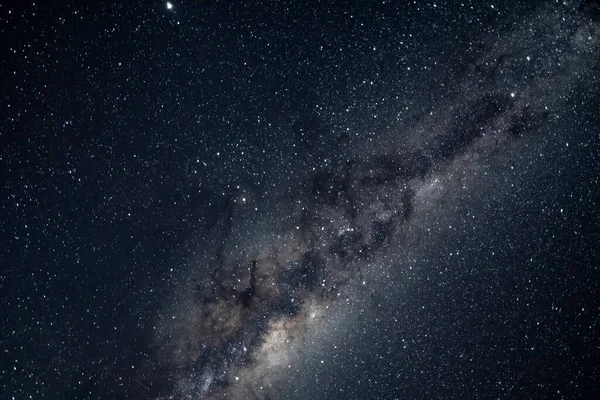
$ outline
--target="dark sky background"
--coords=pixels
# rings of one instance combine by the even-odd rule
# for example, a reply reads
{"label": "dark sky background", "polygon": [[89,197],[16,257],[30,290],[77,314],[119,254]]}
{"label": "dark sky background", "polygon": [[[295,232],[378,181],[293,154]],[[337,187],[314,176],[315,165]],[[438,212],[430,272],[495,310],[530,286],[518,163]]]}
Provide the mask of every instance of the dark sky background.
{"label": "dark sky background", "polygon": [[2,399],[39,399],[273,399],[600,398],[600,252],[600,6],[597,1],[533,2],[504,1],[492,2],[227,2],[190,0],[168,2],[25,2],[0,5],[2,95],[0,101],[0,389]]}

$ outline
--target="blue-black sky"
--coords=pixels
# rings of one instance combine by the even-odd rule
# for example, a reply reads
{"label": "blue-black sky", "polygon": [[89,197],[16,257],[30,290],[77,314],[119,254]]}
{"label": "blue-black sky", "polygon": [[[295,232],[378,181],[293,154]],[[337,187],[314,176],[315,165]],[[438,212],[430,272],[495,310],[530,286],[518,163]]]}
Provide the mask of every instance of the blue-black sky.
{"label": "blue-black sky", "polygon": [[594,398],[599,396],[599,280],[600,72],[600,5],[594,1],[538,2],[292,2],[111,2],[18,3],[0,5],[2,95],[0,101],[0,306],[3,322],[0,332],[0,392],[4,398],[381,399],[476,398]]}

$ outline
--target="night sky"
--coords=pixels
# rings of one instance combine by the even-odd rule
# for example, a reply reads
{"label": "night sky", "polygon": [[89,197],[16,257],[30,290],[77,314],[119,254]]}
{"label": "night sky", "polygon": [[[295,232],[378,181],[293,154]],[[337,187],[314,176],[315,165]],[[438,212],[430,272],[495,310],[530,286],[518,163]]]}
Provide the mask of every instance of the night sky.
{"label": "night sky", "polygon": [[600,4],[596,1],[475,1],[235,2],[175,0],[124,2],[27,2],[0,5],[2,91],[0,102],[0,398],[5,399],[554,399],[600,399]]}

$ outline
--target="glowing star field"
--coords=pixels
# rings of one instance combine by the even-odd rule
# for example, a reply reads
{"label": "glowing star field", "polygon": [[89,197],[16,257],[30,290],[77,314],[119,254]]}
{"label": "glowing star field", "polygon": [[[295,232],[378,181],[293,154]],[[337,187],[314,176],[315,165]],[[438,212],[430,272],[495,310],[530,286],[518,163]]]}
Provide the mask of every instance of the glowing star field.
{"label": "glowing star field", "polygon": [[599,252],[600,102],[600,6],[594,1],[552,3],[509,2],[459,3],[269,4],[148,3],[133,6],[115,5],[1,7],[4,35],[11,39],[9,58],[1,63],[5,77],[0,154],[3,175],[0,276],[5,324],[2,332],[1,391],[7,398],[272,399],[590,398],[598,397]]}

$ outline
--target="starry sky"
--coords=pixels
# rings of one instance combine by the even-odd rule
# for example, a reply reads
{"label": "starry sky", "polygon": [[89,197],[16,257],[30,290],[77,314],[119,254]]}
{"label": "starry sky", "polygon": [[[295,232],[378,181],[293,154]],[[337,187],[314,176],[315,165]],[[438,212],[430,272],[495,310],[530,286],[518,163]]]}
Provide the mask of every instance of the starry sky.
{"label": "starry sky", "polygon": [[406,1],[305,2],[145,1],[131,2],[25,2],[0,5],[2,95],[0,105],[0,395],[8,399],[408,399],[596,398],[600,397],[600,4],[596,1]]}

